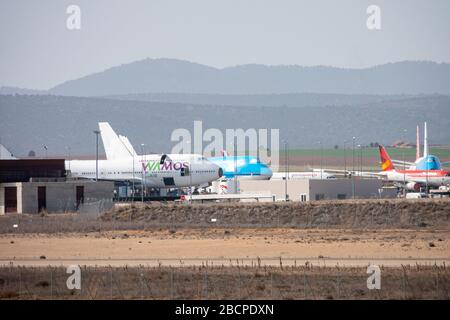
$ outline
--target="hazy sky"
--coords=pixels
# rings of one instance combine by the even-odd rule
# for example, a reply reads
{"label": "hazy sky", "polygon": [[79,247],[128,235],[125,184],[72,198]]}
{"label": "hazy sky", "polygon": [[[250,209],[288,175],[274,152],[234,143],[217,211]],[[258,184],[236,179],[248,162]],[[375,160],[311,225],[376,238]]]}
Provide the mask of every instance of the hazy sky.
{"label": "hazy sky", "polygon": [[[15,86],[39,89],[47,89],[67,80],[76,78],[114,66],[149,57],[153,58],[164,57],[182,59],[218,67],[252,63],[272,64],[325,65],[357,68],[404,60],[430,60],[440,62],[450,62],[450,1],[446,0],[369,0],[314,1],[286,0],[146,0],[140,1],[84,0],[43,0],[35,1],[13,0],[0,0],[0,86]],[[81,7],[81,30],[69,31],[66,26],[67,8],[71,3]],[[366,28],[367,15],[366,10],[371,3],[381,7],[381,30],[371,31]]]}

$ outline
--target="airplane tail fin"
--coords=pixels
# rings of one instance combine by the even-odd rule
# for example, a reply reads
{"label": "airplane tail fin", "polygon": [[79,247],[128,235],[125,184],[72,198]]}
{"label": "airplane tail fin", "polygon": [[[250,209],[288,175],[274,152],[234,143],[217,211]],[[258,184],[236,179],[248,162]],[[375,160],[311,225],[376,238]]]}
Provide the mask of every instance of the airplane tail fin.
{"label": "airplane tail fin", "polygon": [[5,160],[9,160],[16,159],[16,157],[14,157],[12,153],[1,144],[0,145],[0,159]]}
{"label": "airplane tail fin", "polygon": [[424,152],[423,156],[426,157],[429,155],[428,145],[427,132],[427,124],[425,121],[424,126]]}
{"label": "airplane tail fin", "polygon": [[382,171],[384,171],[393,170],[394,168],[392,161],[384,147],[380,145],[379,148],[380,155],[381,161],[381,165]]}
{"label": "airplane tail fin", "polygon": [[130,144],[127,138],[125,143],[114,131],[108,122],[99,122],[99,127],[107,159],[110,160],[127,158],[133,156],[134,149],[128,150],[126,143]]}
{"label": "airplane tail fin", "polygon": [[132,155],[137,156],[137,152],[136,154],[135,150],[126,136],[119,135],[119,138],[125,147],[129,152]]}
{"label": "airplane tail fin", "polygon": [[419,126],[417,126],[416,131],[416,160],[420,158],[420,141]]}

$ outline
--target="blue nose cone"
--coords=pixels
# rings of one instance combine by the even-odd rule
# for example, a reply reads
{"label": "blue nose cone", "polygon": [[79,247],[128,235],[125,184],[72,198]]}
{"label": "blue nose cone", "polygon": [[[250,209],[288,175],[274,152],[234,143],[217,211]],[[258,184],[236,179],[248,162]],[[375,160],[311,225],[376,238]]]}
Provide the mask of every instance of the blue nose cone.
{"label": "blue nose cone", "polygon": [[422,160],[416,167],[416,169],[421,170],[441,170],[441,166],[440,162],[438,158],[432,155],[430,155]]}
{"label": "blue nose cone", "polygon": [[267,177],[267,179],[270,179],[271,178],[273,173],[271,169],[268,167],[264,165],[262,166],[261,167],[260,173],[262,177],[263,176]]}

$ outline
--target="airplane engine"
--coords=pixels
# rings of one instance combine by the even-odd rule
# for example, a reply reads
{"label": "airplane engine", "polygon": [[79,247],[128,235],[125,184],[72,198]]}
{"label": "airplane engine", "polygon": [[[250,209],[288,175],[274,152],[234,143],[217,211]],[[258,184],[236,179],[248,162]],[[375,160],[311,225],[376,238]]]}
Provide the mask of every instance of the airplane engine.
{"label": "airplane engine", "polygon": [[406,190],[412,191],[416,191],[416,192],[420,191],[420,184],[413,182],[408,182],[405,186]]}

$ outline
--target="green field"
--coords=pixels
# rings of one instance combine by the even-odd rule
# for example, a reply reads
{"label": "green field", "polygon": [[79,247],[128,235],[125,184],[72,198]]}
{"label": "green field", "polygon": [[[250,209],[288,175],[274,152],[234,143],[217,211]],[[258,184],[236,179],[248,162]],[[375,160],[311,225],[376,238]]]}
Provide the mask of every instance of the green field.
{"label": "green field", "polygon": [[[292,149],[288,150],[289,156],[314,157],[321,157],[321,153],[324,158],[343,157],[352,157],[353,149],[350,147],[345,150],[341,149]],[[386,148],[388,153],[393,159],[402,160],[404,155],[406,161],[414,161],[416,152],[415,148]],[[363,158],[379,158],[379,148],[370,148],[368,147],[360,149],[355,147],[355,157],[362,155]],[[430,147],[430,153],[440,158],[441,161],[450,161],[450,147]],[[280,150],[280,155],[284,155],[284,150]],[[423,150],[421,150],[422,154]]]}
{"label": "green field", "polygon": [[[318,148],[312,149],[288,149],[289,161],[289,167],[291,171],[307,171],[313,168],[318,168],[341,169],[350,169],[354,166],[356,170],[363,170],[380,171],[380,159],[378,147],[367,147],[359,148],[355,147],[354,152],[351,145],[344,150],[343,148],[333,149],[322,149]],[[392,147],[386,149],[391,158],[400,161],[404,160],[408,162],[414,162],[416,159],[416,148],[404,148]],[[450,161],[450,146],[443,146],[437,147],[430,147],[430,154],[437,156],[441,162],[446,162]],[[285,153],[284,149],[279,149],[279,167],[278,171],[284,170],[285,159],[284,157]],[[446,164],[442,166],[450,170],[450,164]],[[245,155],[239,152],[238,155]],[[423,153],[423,147],[420,152]]]}
{"label": "green field", "polygon": [[[314,149],[292,149],[288,150],[289,158],[289,165],[292,170],[304,171],[313,168],[320,168],[321,162],[323,168],[338,169],[351,168],[353,161],[353,153],[354,155],[354,163],[355,167],[364,170],[369,170],[378,171],[380,167],[379,149],[377,147],[373,148],[367,147],[361,148],[357,148],[353,151],[351,146],[346,149],[322,149],[318,148]],[[392,159],[403,160],[410,162],[415,162],[415,148],[387,148],[388,153]],[[450,160],[450,147],[430,147],[430,153],[438,157],[442,163]],[[284,163],[284,150],[280,150],[280,165],[282,170]],[[450,168],[449,163],[443,167]]]}

